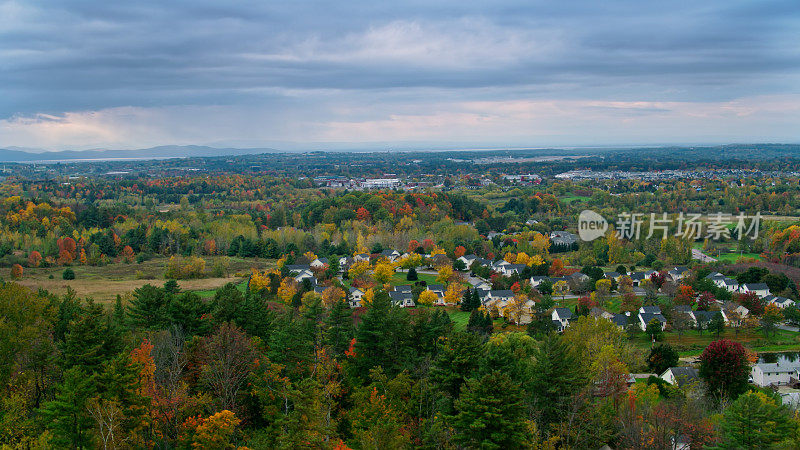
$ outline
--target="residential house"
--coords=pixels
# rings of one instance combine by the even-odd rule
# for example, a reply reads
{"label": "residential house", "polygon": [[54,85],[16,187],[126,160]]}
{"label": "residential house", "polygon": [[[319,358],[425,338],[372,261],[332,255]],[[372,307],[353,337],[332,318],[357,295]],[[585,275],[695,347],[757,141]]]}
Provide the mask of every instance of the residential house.
{"label": "residential house", "polygon": [[747,318],[749,315],[749,311],[746,307],[734,302],[729,301],[722,304],[721,311],[725,320],[730,326],[737,327],[741,325],[743,319]]}
{"label": "residential house", "polygon": [[475,290],[476,289],[491,290],[492,286],[491,284],[485,281],[480,281],[474,285]]}
{"label": "residential house", "polygon": [[612,272],[604,272],[604,278],[605,278],[617,281],[621,278],[622,274],[619,273],[615,271],[610,271]]}
{"label": "residential house", "polygon": [[480,258],[476,255],[472,254],[468,255],[464,255],[458,258],[457,260],[463,262],[465,265],[465,267],[470,268],[475,261],[479,259]]}
{"label": "residential house", "polygon": [[672,385],[677,385],[680,387],[697,382],[699,379],[699,373],[697,369],[693,367],[669,367],[664,373],[660,375],[660,378]]}
{"label": "residential house", "polygon": [[370,254],[366,253],[360,253],[362,254],[357,254],[353,256],[354,262],[359,262],[364,261],[369,262],[370,260]]}
{"label": "residential house", "polygon": [[712,280],[717,287],[725,289],[730,292],[738,292],[739,288],[739,284],[737,280],[727,277],[717,277]]}
{"label": "residential house", "polygon": [[574,316],[572,312],[569,308],[554,308],[554,309],[551,315],[554,324],[558,323],[557,330],[560,332],[564,331],[569,324],[569,321],[573,319]]}
{"label": "residential house", "polygon": [[387,259],[392,262],[396,261],[402,255],[396,250],[388,249],[384,249],[380,254],[380,256]]}
{"label": "residential house", "polygon": [[310,271],[311,267],[311,265],[307,264],[292,264],[290,265],[286,265],[287,270],[289,274],[295,274],[299,273],[303,271]]}
{"label": "residential house", "polygon": [[506,276],[510,276],[514,274],[520,274],[527,266],[524,264],[507,264],[499,266],[498,271],[502,274]]}
{"label": "residential house", "polygon": [[550,279],[548,276],[540,276],[536,275],[538,276],[532,276],[530,279],[530,283],[531,287],[536,288],[543,282]]}
{"label": "residential house", "polygon": [[798,372],[799,367],[797,363],[793,364],[785,363],[758,363],[753,366],[751,370],[751,376],[753,383],[760,387],[787,385],[791,383],[793,377],[796,381],[800,376]]}
{"label": "residential house", "polygon": [[627,328],[630,323],[630,313],[629,312],[622,314],[623,313],[613,315],[613,317],[609,320],[621,329]]}
{"label": "residential house", "polygon": [[662,331],[666,328],[667,321],[662,314],[660,308],[657,306],[644,306],[640,308],[638,316],[640,328],[643,330],[646,330],[648,324],[654,319],[660,322]]}
{"label": "residential house", "polygon": [[568,277],[572,282],[577,283],[582,283],[587,281],[591,278],[589,276],[581,272],[576,272],[574,273],[568,276]]}
{"label": "residential house", "polygon": [[348,294],[348,301],[351,308],[355,308],[363,306],[362,299],[364,292],[358,288],[350,287]]}
{"label": "residential house", "polygon": [[575,234],[565,231],[552,231],[550,234],[550,241],[553,246],[571,246],[577,242],[578,238]]}
{"label": "residential house", "polygon": [[602,318],[610,320],[615,316],[611,313],[601,308],[597,307],[593,307],[590,311],[589,315],[597,319]]}
{"label": "residential house", "polygon": [[790,306],[794,306],[796,302],[793,300],[785,297],[770,295],[763,298],[767,304],[772,304],[776,306],[781,309],[786,308]]}
{"label": "residential house", "polygon": [[310,269],[305,269],[295,273],[294,280],[299,283],[302,283],[306,279],[311,279],[312,285],[316,285],[316,278],[313,273]]}
{"label": "residential house", "polygon": [[328,258],[317,258],[309,264],[311,268],[320,269],[324,268],[324,267],[329,265],[329,261]]}
{"label": "residential house", "polygon": [[684,266],[677,266],[667,272],[667,277],[673,281],[677,281],[683,279],[688,276],[690,272],[688,268]]}
{"label": "residential house", "polygon": [[395,305],[403,308],[406,307],[414,307],[415,305],[411,291],[403,291],[393,290],[389,292],[390,298]]}
{"label": "residential house", "polygon": [[745,294],[750,292],[754,292],[757,296],[762,298],[771,295],[768,286],[764,283],[746,283],[739,286],[739,292]]}
{"label": "residential house", "polygon": [[649,280],[656,272],[651,270],[649,271],[642,271],[632,272],[628,275],[632,282],[632,285],[636,287],[640,286],[644,280]]}

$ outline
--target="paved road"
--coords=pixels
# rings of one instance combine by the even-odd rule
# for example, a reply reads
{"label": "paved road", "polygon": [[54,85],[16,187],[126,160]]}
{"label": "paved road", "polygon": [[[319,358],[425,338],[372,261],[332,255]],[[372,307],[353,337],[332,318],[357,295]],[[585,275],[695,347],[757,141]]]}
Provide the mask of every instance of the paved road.
{"label": "paved road", "polygon": [[718,260],[714,258],[705,254],[699,250],[694,248],[691,251],[692,259],[694,259],[698,260],[702,262],[708,262],[708,263],[717,261]]}

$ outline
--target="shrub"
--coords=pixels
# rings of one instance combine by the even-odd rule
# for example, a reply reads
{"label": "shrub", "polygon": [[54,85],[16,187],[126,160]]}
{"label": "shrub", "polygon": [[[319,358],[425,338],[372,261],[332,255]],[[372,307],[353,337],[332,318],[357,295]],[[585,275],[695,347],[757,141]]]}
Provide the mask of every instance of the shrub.
{"label": "shrub", "polygon": [[62,273],[62,278],[65,280],[74,280],[75,278],[75,274],[73,269],[71,268],[66,268]]}

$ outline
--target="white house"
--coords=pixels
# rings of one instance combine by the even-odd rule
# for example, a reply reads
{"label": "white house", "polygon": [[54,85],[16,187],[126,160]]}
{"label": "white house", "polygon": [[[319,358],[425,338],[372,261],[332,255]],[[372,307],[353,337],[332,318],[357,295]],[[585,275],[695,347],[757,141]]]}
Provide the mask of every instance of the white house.
{"label": "white house", "polygon": [[796,379],[800,377],[798,374],[798,367],[795,365],[772,363],[760,363],[754,365],[751,370],[751,376],[754,384],[761,387],[773,385],[785,385],[789,384],[792,377]]}
{"label": "white house", "polygon": [[320,269],[330,264],[327,258],[316,258],[315,260],[310,263],[310,267]]}
{"label": "white house", "polygon": [[769,295],[769,296],[765,297],[765,301],[769,304],[772,304],[776,306],[781,309],[786,308],[790,306],[794,306],[796,302],[793,300],[785,297]]}
{"label": "white house", "polygon": [[550,279],[549,277],[545,276],[535,276],[537,275],[530,277],[530,283],[531,287],[536,288],[543,282]]}
{"label": "white house", "polygon": [[363,254],[358,254],[354,255],[353,259],[357,262],[360,261],[367,261],[367,263],[370,259],[370,255],[367,253],[361,253]]}
{"label": "white house", "polygon": [[687,384],[694,383],[699,377],[698,369],[691,367],[669,367],[664,373],[660,375],[660,378],[672,385],[677,385],[681,387]]}
{"label": "white house", "polygon": [[474,285],[474,288],[477,289],[487,290],[491,290],[492,287],[490,283],[484,281],[480,281]]}
{"label": "white house", "polygon": [[682,266],[677,266],[667,272],[667,276],[674,281],[682,279],[689,275],[689,268]]}
{"label": "white house", "polygon": [[497,271],[505,276],[509,276],[516,273],[517,274],[521,273],[525,269],[526,265],[522,264],[505,264],[498,267]]}
{"label": "white house", "polygon": [[569,325],[569,321],[573,318],[573,312],[568,308],[555,308],[552,313],[552,319],[554,323],[558,322],[560,326],[558,327],[558,331],[562,331]]}
{"label": "white house", "polygon": [[396,250],[389,249],[385,249],[380,253],[381,257],[386,257],[389,261],[393,262],[400,258],[401,254]]}
{"label": "white house", "polygon": [[301,271],[296,273],[294,277],[295,281],[299,283],[300,283],[305,279],[314,279],[315,281],[315,277],[312,271],[308,269],[304,269]]}
{"label": "white house", "polygon": [[351,308],[356,308],[362,306],[362,299],[364,292],[358,288],[352,287],[349,290],[349,303]]}
{"label": "white house", "polygon": [[660,322],[662,331],[666,328],[667,321],[662,314],[660,308],[657,306],[642,306],[639,311],[638,315],[640,327],[643,331],[646,331],[647,325],[654,319]]}
{"label": "white house", "polygon": [[739,288],[738,282],[734,279],[727,277],[722,277],[720,278],[715,278],[712,280],[717,288],[723,288],[731,292],[738,292]]}
{"label": "white house", "polygon": [[394,290],[389,292],[389,295],[394,304],[402,308],[407,307],[414,307],[415,305],[413,300],[413,296],[411,292],[403,291],[398,291]]}
{"label": "white house", "polygon": [[458,258],[457,260],[462,262],[466,265],[464,266],[469,269],[474,262],[478,259],[478,256],[473,254],[469,254],[471,255],[465,255]]}
{"label": "white house", "polygon": [[762,298],[771,295],[768,286],[764,283],[746,283],[739,286],[739,292],[745,294],[750,292],[754,292],[757,296]]}

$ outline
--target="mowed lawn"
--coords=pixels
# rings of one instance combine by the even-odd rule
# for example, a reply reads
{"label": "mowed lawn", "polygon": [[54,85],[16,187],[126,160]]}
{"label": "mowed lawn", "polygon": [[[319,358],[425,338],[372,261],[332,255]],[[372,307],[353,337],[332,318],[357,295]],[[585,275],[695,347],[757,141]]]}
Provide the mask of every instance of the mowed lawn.
{"label": "mowed lawn", "polygon": [[[740,343],[753,352],[774,351],[793,351],[800,350],[800,333],[782,330],[777,330],[767,338],[760,329],[741,330],[737,333],[735,329],[727,328],[719,337],[713,332],[705,331],[701,334],[694,330],[688,330],[681,335],[675,332],[665,332],[663,341],[677,348],[681,356],[697,356],[712,342],[719,339],[729,339]],[[634,341],[639,347],[649,350],[651,343],[647,335],[642,334]]]}
{"label": "mowed lawn", "polygon": [[[162,286],[166,281],[164,274],[168,258],[156,258],[142,263],[116,263],[103,266],[85,266],[75,265],[71,267],[75,273],[75,280],[65,280],[61,277],[65,267],[35,268],[25,268],[22,278],[14,281],[33,290],[41,288],[58,295],[66,293],[68,288],[72,288],[79,297],[90,297],[99,302],[108,302],[114,300],[118,294],[123,295],[147,284]],[[245,278],[234,274],[249,275],[251,268],[265,270],[274,267],[275,260],[231,258],[228,276],[196,279],[176,280],[183,291],[198,291],[203,295],[213,295],[213,291],[230,282],[241,284]],[[214,257],[206,257],[206,272],[209,272],[214,262]]]}

